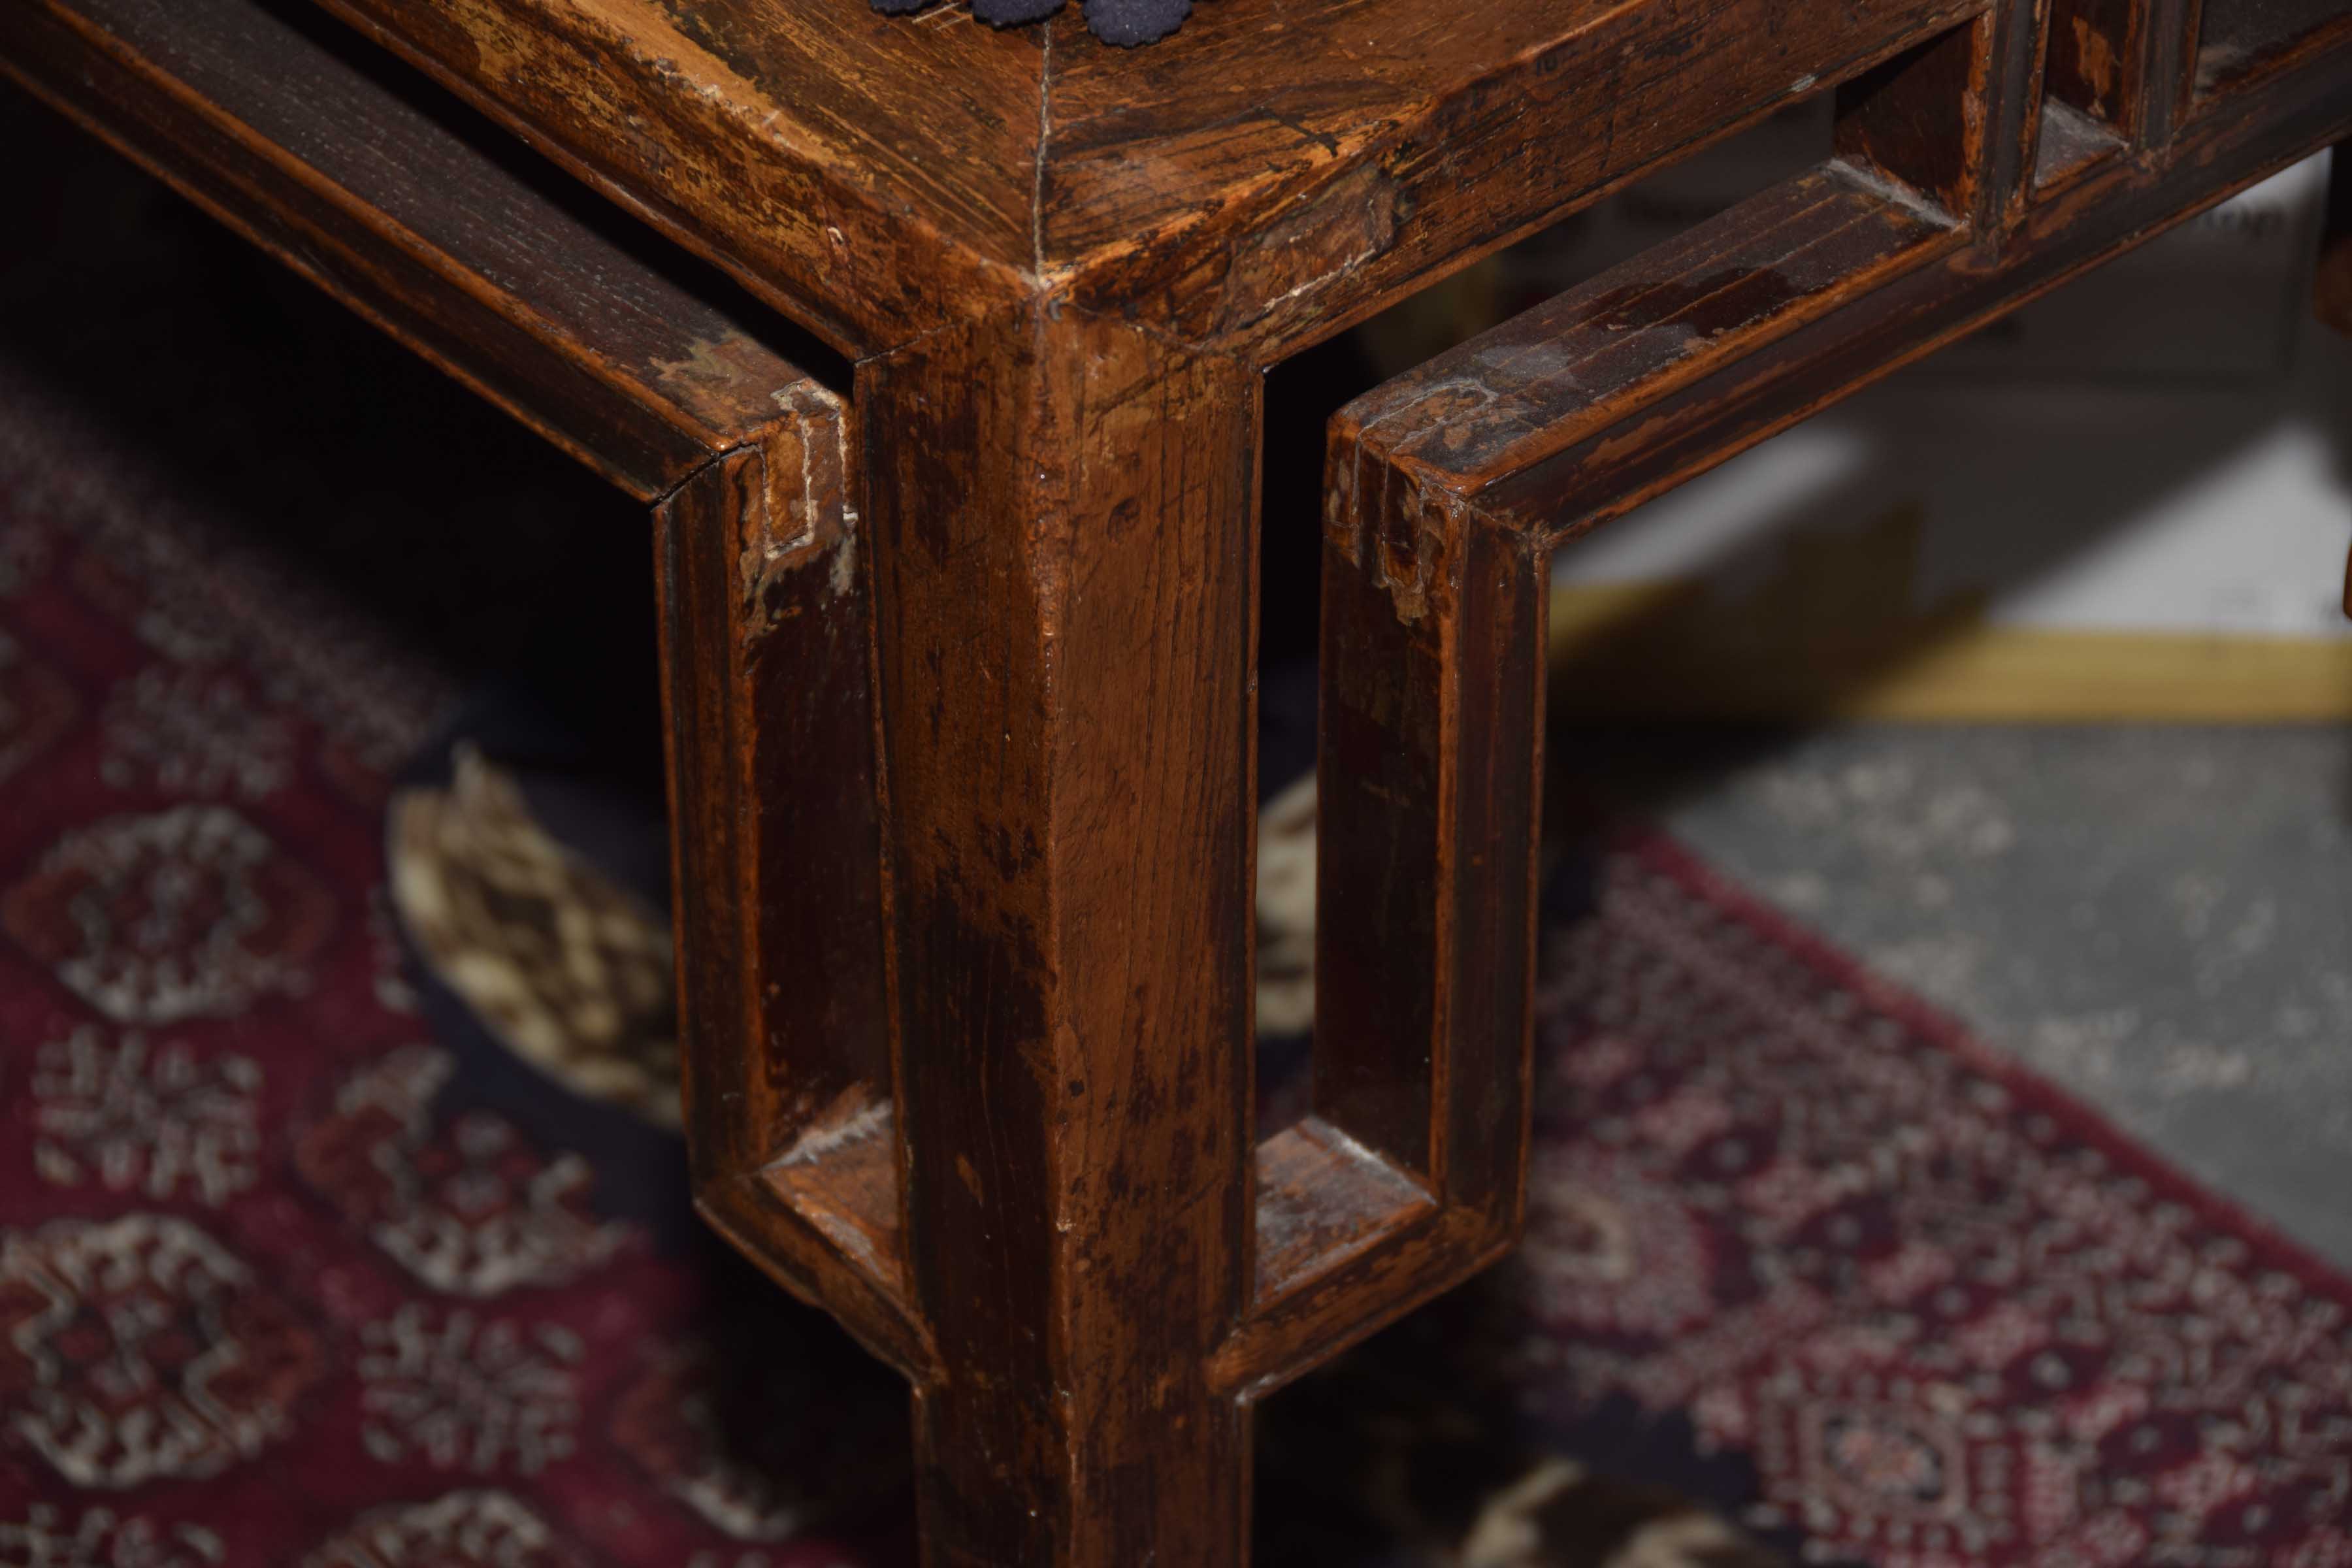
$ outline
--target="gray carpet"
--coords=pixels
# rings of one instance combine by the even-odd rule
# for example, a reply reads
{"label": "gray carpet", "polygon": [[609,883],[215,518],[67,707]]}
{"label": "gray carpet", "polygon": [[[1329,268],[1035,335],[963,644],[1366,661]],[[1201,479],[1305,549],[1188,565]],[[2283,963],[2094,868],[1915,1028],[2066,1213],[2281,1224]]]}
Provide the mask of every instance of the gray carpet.
{"label": "gray carpet", "polygon": [[2199,1176],[2336,1263],[2352,1268],[2352,730],[2331,728],[1923,726],[1864,725],[1781,736],[1695,730],[1580,731],[1567,740],[1604,794],[1656,816],[1696,850],[1889,978],[1905,984],[2079,1095]]}

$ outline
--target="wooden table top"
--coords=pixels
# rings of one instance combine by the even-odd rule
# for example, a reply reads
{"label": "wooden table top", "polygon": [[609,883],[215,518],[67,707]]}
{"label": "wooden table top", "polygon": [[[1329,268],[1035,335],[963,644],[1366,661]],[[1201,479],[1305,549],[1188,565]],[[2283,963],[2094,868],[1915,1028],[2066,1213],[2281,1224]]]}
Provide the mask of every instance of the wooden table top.
{"label": "wooden table top", "polygon": [[1209,0],[1174,37],[1137,51],[1103,46],[1070,10],[1038,26],[996,32],[952,6],[912,17],[882,17],[857,0],[320,0],[439,77],[852,354],[877,352],[943,325],[1048,297],[1145,321],[1186,342],[1239,348],[1264,362],[1339,330],[1442,268],[1463,263],[1701,143],[1984,10],[1988,0],[1851,0],[1832,7],[1765,0],[1554,0],[1482,6],[1454,0]]}

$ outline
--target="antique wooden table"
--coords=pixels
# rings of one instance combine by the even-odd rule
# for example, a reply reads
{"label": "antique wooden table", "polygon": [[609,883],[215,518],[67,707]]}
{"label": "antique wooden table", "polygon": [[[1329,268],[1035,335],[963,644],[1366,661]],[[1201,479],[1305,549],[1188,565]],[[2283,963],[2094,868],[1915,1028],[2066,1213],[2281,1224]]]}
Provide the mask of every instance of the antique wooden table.
{"label": "antique wooden table", "polygon": [[[664,606],[692,1158],[710,1221],[907,1373],[915,1387],[921,1523],[931,1563],[1199,1568],[1246,1558],[1250,1407],[1259,1394],[1507,1250],[1522,1205],[1546,565],[1554,546],[2352,128],[2351,0],[1213,0],[1171,41],[1129,53],[1101,46],[1072,16],[999,34],[950,9],[893,21],[852,0],[323,0],[331,22],[300,0],[0,0],[0,60],[13,75],[652,505]],[[1820,166],[1375,391],[1332,422],[1324,514],[1319,996],[1313,1117],[1261,1145],[1249,1133],[1255,500],[1263,372],[1425,282],[1796,98],[1835,94],[1836,143]],[[768,306],[848,361],[831,386],[781,357]],[[436,76],[482,115],[409,85],[342,23]],[[764,307],[738,309],[672,246],[715,262]],[[488,127],[496,121],[569,172],[551,179]]]}

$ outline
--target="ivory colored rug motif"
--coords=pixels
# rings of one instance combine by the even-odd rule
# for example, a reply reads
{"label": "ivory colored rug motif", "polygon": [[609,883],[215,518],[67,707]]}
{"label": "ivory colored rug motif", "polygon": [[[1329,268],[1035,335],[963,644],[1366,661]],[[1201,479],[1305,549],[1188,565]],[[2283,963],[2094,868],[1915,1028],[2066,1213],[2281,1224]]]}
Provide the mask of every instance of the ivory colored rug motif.
{"label": "ivory colored rug motif", "polygon": [[[592,859],[534,841],[528,791],[476,770],[391,812],[393,768],[423,742],[443,695],[355,622],[124,475],[124,460],[0,402],[0,1563],[110,1567],[894,1568],[908,1563],[903,1401],[843,1337],[704,1242],[680,1205],[669,1100],[642,1063],[673,1048],[645,1011],[663,939],[649,905],[594,884]],[[2077,1106],[1808,938],[1653,835],[1622,832],[1565,855],[1548,921],[1532,1232],[1523,1257],[1268,1404],[1262,1426],[1261,1561],[1343,1568],[1730,1568],[1775,1563],[2352,1568],[2352,1286],[2122,1140]],[[485,1024],[430,1023],[389,912],[383,858],[388,816],[436,921],[418,942],[456,982],[422,994],[493,996]],[[617,987],[611,1005],[531,976],[582,942]],[[1312,812],[1288,798],[1280,832],[1290,882]],[[1307,952],[1292,929],[1268,932],[1272,966],[1294,979]]]}

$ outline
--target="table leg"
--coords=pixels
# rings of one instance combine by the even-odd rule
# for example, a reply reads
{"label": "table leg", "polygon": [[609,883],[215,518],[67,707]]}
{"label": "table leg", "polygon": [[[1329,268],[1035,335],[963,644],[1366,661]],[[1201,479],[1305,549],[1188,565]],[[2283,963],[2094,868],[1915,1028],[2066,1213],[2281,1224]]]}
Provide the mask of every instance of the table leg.
{"label": "table leg", "polygon": [[1229,1568],[1246,1560],[1249,1429],[1246,1399],[1213,1384],[1206,1362],[1237,1321],[1250,1279],[1249,987],[1255,373],[1066,309],[940,332],[861,365],[856,391],[876,576],[896,1097],[909,1282],[935,1356],[916,1394],[919,1517],[932,1568]]}

